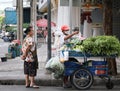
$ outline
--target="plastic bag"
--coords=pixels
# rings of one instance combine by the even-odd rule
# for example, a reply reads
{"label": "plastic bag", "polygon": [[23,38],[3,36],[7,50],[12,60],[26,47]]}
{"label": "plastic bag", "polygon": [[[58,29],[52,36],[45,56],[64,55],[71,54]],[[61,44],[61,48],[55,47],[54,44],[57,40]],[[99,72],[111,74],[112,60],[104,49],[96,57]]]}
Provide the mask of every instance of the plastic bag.
{"label": "plastic bag", "polygon": [[45,66],[46,69],[51,70],[51,64],[54,59],[54,57],[53,57],[49,60],[48,61]]}
{"label": "plastic bag", "polygon": [[52,58],[47,62],[47,65],[46,63],[45,68],[51,71],[55,74],[60,75],[62,75],[64,71],[64,65],[59,61],[59,57],[57,56]]}

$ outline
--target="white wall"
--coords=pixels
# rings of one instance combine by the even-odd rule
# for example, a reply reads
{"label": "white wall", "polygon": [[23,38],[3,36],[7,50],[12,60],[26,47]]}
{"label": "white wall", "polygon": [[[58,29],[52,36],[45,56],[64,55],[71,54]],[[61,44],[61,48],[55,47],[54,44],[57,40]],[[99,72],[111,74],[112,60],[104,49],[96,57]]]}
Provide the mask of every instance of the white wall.
{"label": "white wall", "polygon": [[[51,21],[55,22],[58,28],[59,28],[63,25],[65,24],[69,26],[70,22],[69,23],[70,19],[70,15],[69,10],[70,12],[69,6],[60,6],[60,0],[58,0],[58,7],[57,7],[53,10],[51,12]],[[76,6],[72,7],[72,15],[71,13],[72,17],[72,28],[77,27],[81,26],[80,25],[80,7],[74,7]],[[43,6],[42,8],[44,8]]]}
{"label": "white wall", "polygon": [[51,21],[57,24],[57,15],[58,17],[57,11],[59,10],[55,9],[54,11],[51,11]]}
{"label": "white wall", "polygon": [[76,27],[80,27],[80,7],[72,7],[72,28]]}
{"label": "white wall", "polygon": [[58,7],[58,11],[57,24],[58,28],[59,28],[63,25],[65,25],[63,24],[69,25],[69,7],[67,6],[60,6],[60,0],[59,0]]}
{"label": "white wall", "polygon": [[[65,24],[68,25],[70,24],[69,20],[70,22],[70,18],[69,11],[70,11],[69,6],[60,6],[60,0],[59,0],[58,7],[58,13],[57,20],[57,24],[59,28],[63,25]],[[72,28],[77,27],[81,26],[80,25],[80,8],[78,7],[72,7]]]}

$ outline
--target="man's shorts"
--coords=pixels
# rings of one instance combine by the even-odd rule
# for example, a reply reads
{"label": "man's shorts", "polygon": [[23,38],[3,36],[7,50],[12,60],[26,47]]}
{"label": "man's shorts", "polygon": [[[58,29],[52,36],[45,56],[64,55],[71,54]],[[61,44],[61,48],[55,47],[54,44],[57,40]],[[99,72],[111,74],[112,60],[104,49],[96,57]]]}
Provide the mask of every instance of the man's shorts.
{"label": "man's shorts", "polygon": [[24,61],[24,74],[27,75],[32,76],[36,76],[37,73],[36,64],[35,62],[28,62]]}

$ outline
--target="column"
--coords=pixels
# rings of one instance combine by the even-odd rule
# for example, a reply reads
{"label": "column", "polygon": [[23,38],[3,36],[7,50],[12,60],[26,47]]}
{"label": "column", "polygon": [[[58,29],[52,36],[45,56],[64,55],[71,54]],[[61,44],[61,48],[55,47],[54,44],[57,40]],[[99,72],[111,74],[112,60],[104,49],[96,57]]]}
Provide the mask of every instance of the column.
{"label": "column", "polygon": [[17,2],[17,39],[21,41],[22,44],[23,40],[23,0],[17,0],[16,4]]}
{"label": "column", "polygon": [[36,24],[37,18],[37,0],[31,0],[31,25],[32,25],[35,32],[34,33],[34,40],[37,44],[37,28]]}

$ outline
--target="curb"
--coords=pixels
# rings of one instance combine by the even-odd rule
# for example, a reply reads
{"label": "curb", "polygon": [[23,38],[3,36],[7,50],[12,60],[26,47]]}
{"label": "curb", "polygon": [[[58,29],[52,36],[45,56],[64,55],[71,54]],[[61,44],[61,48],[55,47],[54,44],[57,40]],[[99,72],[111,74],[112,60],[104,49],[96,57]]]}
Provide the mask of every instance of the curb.
{"label": "curb", "polygon": [[[46,80],[48,79],[44,80],[40,79],[36,79],[35,83],[36,81],[36,84],[39,84],[41,86],[62,86],[62,80]],[[9,80],[10,79],[6,80],[0,80],[0,85],[24,85],[25,84],[25,80],[23,79],[15,79],[17,80],[13,79]]]}
{"label": "curb", "polygon": [[[35,82],[37,83],[35,84],[39,84],[41,86],[62,86],[62,80],[50,79],[39,79],[37,78]],[[0,85],[24,85],[25,84],[25,80],[23,79],[0,79]],[[102,79],[98,78],[94,78],[93,86],[99,85],[100,86],[105,86],[107,81],[106,79],[106,81]],[[120,85],[120,78],[112,78],[111,81],[112,81],[114,85]]]}

